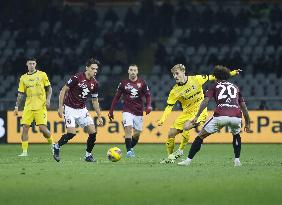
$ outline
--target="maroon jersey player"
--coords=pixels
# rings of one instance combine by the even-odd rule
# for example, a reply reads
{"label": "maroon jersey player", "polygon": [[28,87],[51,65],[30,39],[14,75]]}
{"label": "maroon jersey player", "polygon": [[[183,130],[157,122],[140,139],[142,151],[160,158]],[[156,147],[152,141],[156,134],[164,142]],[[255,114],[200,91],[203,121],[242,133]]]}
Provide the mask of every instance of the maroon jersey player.
{"label": "maroon jersey player", "polygon": [[84,72],[78,73],[72,77],[62,89],[59,96],[59,106],[58,113],[61,118],[64,116],[67,133],[62,136],[58,143],[53,146],[53,155],[54,159],[58,162],[60,161],[59,151],[61,146],[65,144],[76,135],[76,124],[82,127],[86,127],[89,135],[87,142],[86,154],[84,158],[86,162],[96,162],[92,155],[92,151],[95,144],[96,138],[96,131],[93,120],[88,111],[86,105],[87,98],[91,98],[94,109],[96,111],[98,118],[98,125],[103,124],[98,99],[98,83],[95,78],[100,64],[98,60],[92,58],[87,61],[86,66],[86,71]]}
{"label": "maroon jersey player", "polygon": [[130,65],[128,71],[129,79],[121,81],[119,85],[114,98],[108,115],[110,120],[114,119],[113,111],[116,104],[119,100],[122,95],[124,101],[123,106],[123,110],[122,121],[125,131],[125,141],[127,152],[127,157],[133,157],[135,156],[133,148],[138,142],[142,130],[143,118],[143,98],[146,97],[146,106],[145,110],[146,114],[150,113],[152,109],[151,104],[151,98],[149,89],[144,80],[138,78],[138,69],[137,65]]}
{"label": "maroon jersey player", "polygon": [[203,128],[193,142],[187,159],[177,164],[180,165],[189,165],[196,153],[200,150],[203,139],[212,134],[219,131],[222,128],[226,126],[228,127],[233,136],[233,145],[235,158],[234,161],[234,166],[240,166],[241,164],[239,159],[240,155],[241,147],[241,139],[240,134],[242,119],[242,111],[245,119],[245,126],[244,130],[249,133],[251,132],[250,127],[250,119],[246,105],[238,87],[232,83],[227,81],[230,76],[230,70],[223,66],[216,66],[213,73],[216,79],[216,82],[210,86],[209,90],[205,93],[205,98],[201,104],[197,114],[195,118],[192,122],[196,122],[201,113],[207,106],[210,99],[214,98],[216,105],[213,117],[205,123]]}

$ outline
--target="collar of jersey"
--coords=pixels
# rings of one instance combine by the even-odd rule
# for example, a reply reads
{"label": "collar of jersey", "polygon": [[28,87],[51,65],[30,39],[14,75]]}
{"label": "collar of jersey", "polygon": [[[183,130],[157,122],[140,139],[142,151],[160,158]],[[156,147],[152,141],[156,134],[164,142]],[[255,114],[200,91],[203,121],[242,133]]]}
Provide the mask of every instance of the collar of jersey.
{"label": "collar of jersey", "polygon": [[38,70],[34,71],[36,72],[31,73],[27,73],[27,75],[31,75],[35,74]]}
{"label": "collar of jersey", "polygon": [[188,81],[188,77],[187,75],[187,79],[183,84],[177,83],[178,86],[182,86],[186,84]]}

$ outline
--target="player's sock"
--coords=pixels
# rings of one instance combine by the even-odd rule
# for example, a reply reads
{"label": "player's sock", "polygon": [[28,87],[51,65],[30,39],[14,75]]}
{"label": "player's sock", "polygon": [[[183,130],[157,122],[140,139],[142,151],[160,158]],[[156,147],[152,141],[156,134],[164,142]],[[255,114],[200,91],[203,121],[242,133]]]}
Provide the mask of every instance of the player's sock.
{"label": "player's sock", "polygon": [[168,138],[166,142],[166,146],[168,155],[172,154],[174,149],[175,142],[175,138]]}
{"label": "player's sock", "polygon": [[77,134],[69,133],[67,133],[63,135],[62,136],[61,138],[58,142],[59,147],[60,147],[65,144]]}
{"label": "player's sock", "polygon": [[233,135],[233,145],[235,158],[239,158],[240,157],[241,147],[241,139],[240,134],[235,134],[237,135]]}
{"label": "player's sock", "polygon": [[89,134],[89,136],[87,142],[87,147],[86,151],[90,153],[91,153],[94,147],[96,139],[96,133],[92,133],[94,134]]}
{"label": "player's sock", "polygon": [[46,138],[49,144],[54,144],[53,137],[51,136],[48,138]]}
{"label": "player's sock", "polygon": [[201,137],[196,137],[193,143],[192,144],[192,145],[190,149],[188,157],[189,159],[193,159],[193,158],[200,149],[203,142],[203,139],[199,138]]}
{"label": "player's sock", "polygon": [[27,153],[28,147],[28,141],[22,141],[22,145],[21,143],[22,147],[23,153]]}
{"label": "player's sock", "polygon": [[188,130],[184,131],[186,130],[183,130],[181,143],[179,147],[179,149],[184,150],[186,146],[188,143],[190,136],[190,134]]}
{"label": "player's sock", "polygon": [[132,143],[131,141],[132,148],[138,143],[139,137],[137,138],[132,137]]}
{"label": "player's sock", "polygon": [[131,150],[132,146],[132,139],[130,138],[125,138],[125,141],[127,152]]}

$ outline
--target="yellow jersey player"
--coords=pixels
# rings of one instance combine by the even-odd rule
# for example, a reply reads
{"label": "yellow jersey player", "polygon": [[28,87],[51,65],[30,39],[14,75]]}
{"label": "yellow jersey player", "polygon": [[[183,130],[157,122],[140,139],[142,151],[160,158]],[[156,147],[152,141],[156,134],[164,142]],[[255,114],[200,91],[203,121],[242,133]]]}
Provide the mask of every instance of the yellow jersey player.
{"label": "yellow jersey player", "polygon": [[51,85],[46,73],[38,70],[36,68],[37,63],[35,58],[28,58],[26,64],[28,72],[20,77],[20,80],[18,90],[18,95],[16,105],[14,111],[15,115],[18,116],[18,108],[25,95],[26,99],[21,121],[23,127],[22,136],[22,152],[19,156],[23,157],[28,156],[28,132],[32,122],[34,121],[39,128],[40,132],[42,132],[44,137],[48,140],[48,143],[53,144],[53,140],[50,132],[47,127],[47,109],[50,105],[50,102],[52,91]]}
{"label": "yellow jersey player", "polygon": [[[215,80],[215,77],[211,75],[205,75],[185,76],[185,66],[181,64],[176,64],[171,70],[171,71],[176,82],[176,85],[172,89],[169,94],[167,101],[167,106],[161,118],[158,122],[158,126],[162,126],[164,122],[168,116],[171,112],[174,105],[178,100],[182,107],[183,111],[181,115],[174,121],[173,126],[169,129],[168,137],[166,143],[168,158],[164,159],[161,163],[173,163],[175,159],[179,158],[183,155],[183,151],[190,137],[189,131],[194,128],[205,122],[208,115],[206,108],[199,117],[196,123],[191,123],[195,116],[204,97],[202,85],[209,80]],[[180,133],[182,133],[182,138],[181,143],[178,150],[173,153],[175,142],[175,136]],[[242,70],[235,70],[231,72],[231,75],[236,75]]]}

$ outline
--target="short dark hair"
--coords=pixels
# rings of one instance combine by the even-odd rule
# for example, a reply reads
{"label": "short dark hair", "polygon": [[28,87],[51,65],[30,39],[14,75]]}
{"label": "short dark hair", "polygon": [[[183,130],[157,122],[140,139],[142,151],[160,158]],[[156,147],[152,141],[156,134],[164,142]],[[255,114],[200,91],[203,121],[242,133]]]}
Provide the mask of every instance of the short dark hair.
{"label": "short dark hair", "polygon": [[216,79],[221,80],[227,80],[229,79],[231,75],[230,76],[230,71],[227,67],[220,65],[216,65],[214,69],[213,74],[214,75]]}
{"label": "short dark hair", "polygon": [[98,66],[98,68],[101,64],[98,60],[94,58],[91,58],[86,61],[86,66],[88,67],[92,65],[93,64],[97,64]]}
{"label": "short dark hair", "polygon": [[28,57],[27,56],[26,61],[35,61],[36,62],[38,60],[34,57]]}
{"label": "short dark hair", "polygon": [[130,64],[129,67],[131,66],[139,68],[137,64]]}

